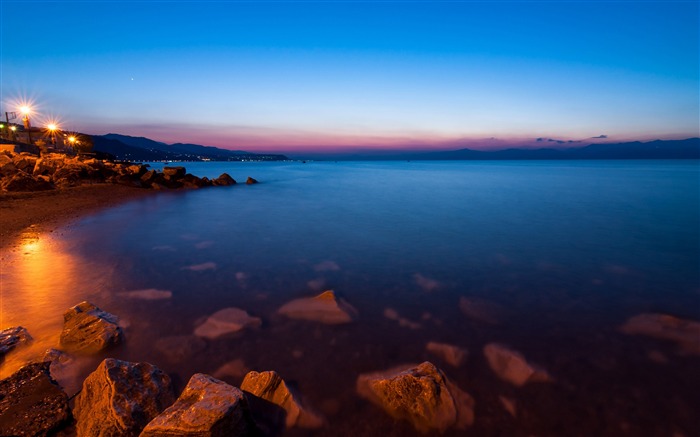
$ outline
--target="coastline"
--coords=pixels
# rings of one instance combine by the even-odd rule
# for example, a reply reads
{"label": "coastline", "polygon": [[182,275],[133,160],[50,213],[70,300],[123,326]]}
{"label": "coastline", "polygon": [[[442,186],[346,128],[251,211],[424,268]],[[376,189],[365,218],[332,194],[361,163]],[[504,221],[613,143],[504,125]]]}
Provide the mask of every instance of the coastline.
{"label": "coastline", "polygon": [[135,199],[155,194],[153,190],[139,188],[116,184],[90,184],[56,190],[30,192],[0,193],[0,249],[5,250],[15,246],[24,230],[30,227],[35,231],[46,233],[54,231],[58,227],[67,225],[85,215]]}

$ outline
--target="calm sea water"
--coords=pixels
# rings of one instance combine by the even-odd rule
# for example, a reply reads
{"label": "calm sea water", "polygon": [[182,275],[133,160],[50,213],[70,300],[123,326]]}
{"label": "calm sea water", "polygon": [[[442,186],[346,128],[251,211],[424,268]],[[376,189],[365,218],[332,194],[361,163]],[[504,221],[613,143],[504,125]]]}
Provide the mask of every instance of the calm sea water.
{"label": "calm sea water", "polygon": [[[25,234],[21,247],[3,252],[2,289],[2,326],[25,325],[37,339],[33,346],[10,356],[1,369],[4,377],[27,359],[58,343],[63,311],[85,298],[120,317],[126,328],[126,343],[106,354],[121,359],[152,362],[173,375],[180,389],[194,372],[214,373],[233,362],[220,378],[237,386],[245,369],[274,370],[297,386],[302,395],[330,422],[318,435],[413,435],[408,424],[395,421],[354,393],[357,374],[430,359],[476,400],[474,435],[698,435],[700,431],[700,357],[679,355],[673,343],[623,334],[617,329],[628,317],[645,312],[660,312],[700,321],[700,171],[697,161],[592,161],[588,162],[383,162],[187,163],[188,172],[213,178],[225,171],[242,183],[250,175],[262,183],[155,195],[97,213],[50,235]],[[332,288],[360,312],[357,322],[337,327],[287,319],[275,311],[291,299],[313,295]],[[481,351],[489,342],[505,343],[551,373],[555,382],[517,388],[494,377]],[[239,307],[264,320],[261,328],[201,342],[191,341],[194,328],[211,314],[224,307]],[[481,298],[503,307],[508,317],[492,325],[468,318],[459,308],[460,297]],[[470,351],[466,364],[456,369],[425,350],[429,340],[457,345]],[[152,301],[129,298],[120,293],[142,289],[171,290],[172,298]],[[76,382],[97,365],[98,357],[74,365]],[[504,409],[500,397],[508,397],[518,406],[515,418]],[[389,307],[411,323],[402,325],[384,316]]]}

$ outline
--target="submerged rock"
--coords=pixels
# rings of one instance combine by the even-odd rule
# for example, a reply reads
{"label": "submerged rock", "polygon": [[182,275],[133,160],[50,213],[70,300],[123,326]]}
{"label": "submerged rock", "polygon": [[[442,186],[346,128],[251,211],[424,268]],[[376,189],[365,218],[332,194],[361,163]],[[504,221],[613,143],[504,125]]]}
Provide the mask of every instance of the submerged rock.
{"label": "submerged rock", "polygon": [[220,310],[208,317],[204,323],[195,329],[194,334],[198,336],[213,339],[225,334],[237,332],[249,327],[257,327],[261,326],[262,322],[260,318],[250,316],[247,312],[241,309],[232,307]]}
{"label": "submerged rock", "polygon": [[455,367],[459,367],[465,363],[468,354],[467,350],[454,345],[446,344],[445,343],[429,342],[426,346],[426,350],[441,358],[442,360]]}
{"label": "submerged rock", "polygon": [[94,372],[89,375],[84,382],[82,390],[76,399],[74,412],[77,422],[77,436],[138,436],[142,429],[154,418],[175,401],[169,376],[156,367],[148,363],[132,363],[109,358],[103,361]]}
{"label": "submerged rock", "polygon": [[278,313],[285,315],[290,318],[315,321],[327,324],[340,324],[352,322],[357,317],[357,311],[342,299],[337,298],[333,290],[328,290],[312,298],[302,298],[291,301],[279,308]]}
{"label": "submerged rock", "polygon": [[70,418],[70,409],[68,403],[68,396],[51,377],[49,370],[49,363],[36,363],[25,366],[11,376],[0,382],[0,433],[5,436],[42,436],[61,428]]}
{"label": "submerged rock", "polygon": [[176,402],[151,421],[143,430],[140,437],[167,437],[178,436],[215,437],[242,436],[253,435],[255,428],[245,396],[241,390],[205,374],[198,373],[192,376],[184,390]]}
{"label": "submerged rock", "polygon": [[357,393],[383,409],[390,415],[396,419],[409,421],[418,431],[425,433],[437,431],[441,433],[450,428],[465,429],[474,422],[474,399],[449,381],[441,371],[430,362],[425,362],[417,366],[408,368],[398,368],[386,371],[359,375],[357,382]]}
{"label": "submerged rock", "polygon": [[[283,409],[286,413],[284,421],[287,428],[295,427],[306,428],[320,428],[323,424],[323,419],[318,415],[308,408],[302,405],[301,401],[292,392],[285,382],[276,372],[272,371],[259,372],[251,371],[245,377],[240,387],[244,391],[253,395],[258,398],[276,405]],[[254,413],[256,412],[254,400],[251,400],[250,403]]]}
{"label": "submerged rock", "polygon": [[623,333],[634,335],[643,335],[676,343],[680,352],[683,354],[700,355],[700,322],[681,319],[670,315],[654,313],[644,313],[630,318],[626,322],[620,329]]}
{"label": "submerged rock", "polygon": [[251,177],[248,177],[246,181],[246,184],[250,185],[253,184],[257,184],[258,182],[257,180]]}
{"label": "submerged rock", "polygon": [[181,362],[185,360],[191,359],[204,350],[207,346],[206,341],[199,337],[192,335],[183,335],[181,336],[171,336],[159,338],[155,343],[155,348],[169,360],[175,362]]}
{"label": "submerged rock", "polygon": [[74,352],[85,353],[96,353],[112,345],[117,344],[122,340],[123,333],[118,324],[118,317],[102,310],[91,303],[85,301],[64,312],[64,324],[60,339],[61,345]]}
{"label": "submerged rock", "polygon": [[4,355],[18,346],[30,342],[32,338],[25,327],[20,326],[5,329],[0,332],[0,362],[4,359]]}
{"label": "submerged rock", "polygon": [[243,378],[250,370],[242,359],[235,359],[231,361],[226,363],[221,366],[215,371],[213,376],[216,378],[232,377],[235,378]]}
{"label": "submerged rock", "polygon": [[459,306],[461,312],[470,318],[476,321],[494,325],[502,323],[506,317],[506,313],[504,308],[497,304],[488,300],[475,297],[460,297]]}
{"label": "submerged rock", "polygon": [[415,282],[423,291],[428,292],[433,292],[437,290],[442,286],[440,282],[431,278],[426,277],[419,273],[415,273],[413,276]]}
{"label": "submerged rock", "polygon": [[514,385],[519,387],[524,385],[529,382],[544,382],[551,381],[551,378],[546,371],[527,362],[523,355],[502,345],[494,343],[490,343],[484,347],[483,352],[491,369],[501,379]]}
{"label": "submerged rock", "polygon": [[119,296],[130,299],[155,300],[161,300],[168,299],[172,297],[172,292],[168,290],[150,289],[142,289],[140,290],[134,290],[123,292],[118,293]]}

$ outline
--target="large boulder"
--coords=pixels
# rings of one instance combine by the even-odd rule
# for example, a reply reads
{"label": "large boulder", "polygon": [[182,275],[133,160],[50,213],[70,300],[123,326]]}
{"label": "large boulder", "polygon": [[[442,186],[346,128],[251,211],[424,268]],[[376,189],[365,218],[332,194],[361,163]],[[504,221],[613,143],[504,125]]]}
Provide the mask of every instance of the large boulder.
{"label": "large boulder", "polygon": [[137,436],[147,424],[175,401],[169,376],[156,367],[148,363],[132,363],[109,358],[103,361],[94,372],[85,379],[82,390],[76,399],[74,412],[77,422],[77,436]]}
{"label": "large boulder", "polygon": [[208,317],[206,321],[195,329],[194,333],[196,336],[214,339],[225,334],[237,332],[249,327],[259,327],[262,323],[260,318],[250,316],[246,311],[238,308],[231,307],[220,310]]}
{"label": "large boulder", "polygon": [[359,375],[357,382],[357,390],[359,395],[384,409],[393,418],[410,422],[419,432],[427,433],[436,431],[442,433],[451,427],[462,430],[474,423],[474,399],[449,381],[443,373],[430,362],[425,362],[417,366],[408,368],[403,367],[380,372]]}
{"label": "large boulder", "polygon": [[175,436],[218,437],[241,436],[254,435],[255,425],[251,415],[245,395],[241,390],[205,374],[198,373],[192,376],[182,393],[175,403],[151,421],[142,432],[141,437],[171,437]]}
{"label": "large boulder", "polygon": [[17,170],[17,169],[13,161],[13,157],[12,157],[6,153],[0,153],[0,176],[6,176],[13,175]]}
{"label": "large boulder", "polygon": [[0,434],[7,436],[43,436],[62,427],[70,418],[70,409],[68,403],[68,397],[50,376],[49,369],[49,363],[35,363],[24,367],[11,376],[0,382]]}
{"label": "large boulder", "polygon": [[[317,414],[307,407],[302,404],[299,397],[293,393],[282,378],[275,371],[269,371],[261,372],[251,371],[245,377],[240,387],[244,392],[254,395],[254,399],[249,397],[250,405],[257,420],[258,417],[255,400],[260,399],[267,402],[256,403],[261,406],[267,403],[271,403],[278,406],[285,412],[284,423],[287,428],[295,427],[306,428],[320,428],[323,424],[323,419]],[[261,411],[261,415],[265,415],[266,411]]]}
{"label": "large boulder", "polygon": [[670,315],[654,313],[643,313],[630,318],[626,322],[620,329],[625,334],[648,336],[654,338],[669,341],[676,344],[680,353],[686,355],[700,355],[700,322],[682,319]]}
{"label": "large boulder", "polygon": [[173,166],[171,167],[165,166],[162,171],[165,176],[172,179],[178,179],[183,178],[186,174],[186,168],[181,166]]}
{"label": "large boulder", "polygon": [[326,324],[340,324],[352,322],[357,316],[357,311],[345,301],[337,297],[333,290],[328,290],[312,298],[302,298],[291,301],[279,308],[278,313],[282,314],[290,318],[314,321],[320,322]]}
{"label": "large boulder", "polygon": [[531,382],[546,382],[552,380],[546,371],[528,362],[522,354],[507,347],[496,343],[490,343],[484,347],[483,352],[492,371],[501,379],[514,385],[519,387]]}
{"label": "large boulder", "polygon": [[83,165],[73,163],[64,166],[56,170],[51,177],[56,186],[61,188],[81,185],[82,179],[87,177],[88,173]]}
{"label": "large boulder", "polygon": [[198,177],[188,173],[182,179],[183,187],[186,188],[200,188],[206,186],[206,184],[203,180]]}
{"label": "large boulder", "polygon": [[32,340],[32,338],[25,327],[18,326],[16,327],[8,328],[0,331],[0,362],[4,359],[4,355],[19,345],[25,344]]}
{"label": "large boulder", "polygon": [[34,176],[43,175],[52,175],[58,169],[62,167],[66,164],[66,156],[62,154],[54,153],[43,155],[36,161],[34,168],[33,173]]}
{"label": "large boulder", "polygon": [[218,178],[212,180],[212,184],[216,186],[227,186],[236,184],[236,182],[231,176],[226,173],[222,173]]}
{"label": "large boulder", "polygon": [[114,315],[106,312],[91,303],[85,301],[64,312],[64,324],[60,339],[60,344],[70,351],[81,353],[95,353],[105,349],[110,346],[118,343],[122,340],[123,334],[121,329],[118,325],[118,318]]}
{"label": "large boulder", "polygon": [[19,170],[27,173],[32,174],[36,163],[38,158],[34,155],[27,153],[23,152],[14,156],[13,161],[14,166]]}
{"label": "large boulder", "polygon": [[53,185],[45,180],[40,178],[36,178],[26,173],[18,172],[12,176],[5,179],[0,186],[3,190],[11,192],[43,191],[52,189]]}

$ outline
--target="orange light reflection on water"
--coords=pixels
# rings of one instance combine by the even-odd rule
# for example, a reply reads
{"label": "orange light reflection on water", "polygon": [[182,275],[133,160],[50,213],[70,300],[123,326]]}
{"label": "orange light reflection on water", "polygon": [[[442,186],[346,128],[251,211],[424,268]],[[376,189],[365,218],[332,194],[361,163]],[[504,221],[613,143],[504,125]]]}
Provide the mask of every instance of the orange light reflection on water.
{"label": "orange light reflection on water", "polygon": [[42,357],[48,348],[59,348],[59,340],[63,322],[63,313],[69,308],[87,297],[83,294],[93,290],[85,290],[93,278],[100,276],[100,269],[89,263],[72,253],[67,243],[35,232],[30,229],[22,234],[19,245],[3,254],[1,283],[2,303],[0,307],[0,329],[19,325],[27,328],[33,339],[29,346],[19,347],[6,355],[4,364],[0,368],[0,378],[5,378],[28,362]]}

